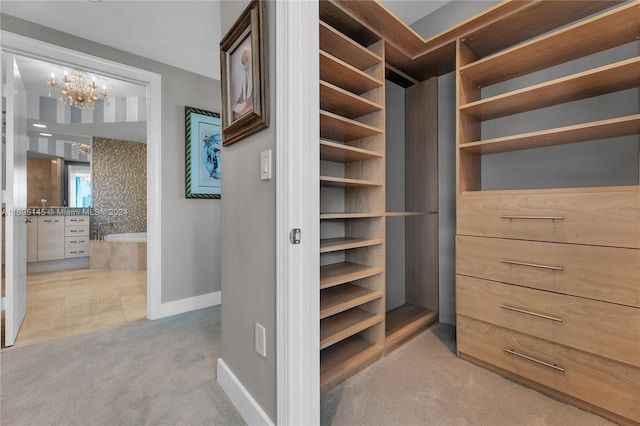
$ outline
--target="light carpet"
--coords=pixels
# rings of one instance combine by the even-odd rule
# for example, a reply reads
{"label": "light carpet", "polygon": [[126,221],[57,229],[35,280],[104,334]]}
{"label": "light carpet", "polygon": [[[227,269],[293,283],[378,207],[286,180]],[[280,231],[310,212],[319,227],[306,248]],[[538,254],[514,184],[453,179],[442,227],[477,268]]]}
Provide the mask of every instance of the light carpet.
{"label": "light carpet", "polygon": [[1,404],[0,422],[3,426],[18,425],[238,425],[246,424],[216,381],[216,360],[220,355],[220,339],[221,331],[220,306],[154,321],[142,320],[32,345],[3,350],[0,361]]}
{"label": "light carpet", "polygon": [[568,426],[613,425],[605,419],[548,397],[455,356],[455,330],[453,326],[439,323],[371,366],[332,389],[321,400],[321,425],[414,425],[461,426],[467,425],[488,426],[540,426],[547,425]]}

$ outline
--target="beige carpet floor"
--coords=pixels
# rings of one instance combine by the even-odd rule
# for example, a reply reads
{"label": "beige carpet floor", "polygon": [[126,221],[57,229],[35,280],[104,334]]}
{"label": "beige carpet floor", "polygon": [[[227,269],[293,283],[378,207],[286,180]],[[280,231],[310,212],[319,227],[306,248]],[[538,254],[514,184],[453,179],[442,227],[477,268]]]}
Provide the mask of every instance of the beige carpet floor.
{"label": "beige carpet floor", "polygon": [[545,425],[562,426],[612,425],[607,420],[553,399],[506,379],[501,376],[456,357],[455,352],[454,327],[446,324],[437,324],[376,363],[329,391],[321,400],[321,425],[408,425],[459,426],[467,425],[488,426],[541,426]]}

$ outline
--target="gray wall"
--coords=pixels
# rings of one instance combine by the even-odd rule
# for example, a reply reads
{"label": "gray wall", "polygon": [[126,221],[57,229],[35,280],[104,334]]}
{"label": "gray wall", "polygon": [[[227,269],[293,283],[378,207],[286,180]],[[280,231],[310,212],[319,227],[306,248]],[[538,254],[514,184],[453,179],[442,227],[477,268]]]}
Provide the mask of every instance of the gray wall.
{"label": "gray wall", "polygon": [[[274,150],[272,157],[275,165],[275,93],[272,89],[270,100],[270,127],[222,149],[222,194],[224,202],[222,208],[223,231],[222,278],[222,358],[228,366],[270,418],[275,422],[277,413],[276,396],[276,260],[275,256],[276,198],[275,179],[260,181],[260,152],[269,149]],[[270,88],[275,89],[275,4],[269,0],[267,5],[269,49],[269,61]],[[223,1],[221,5],[221,33],[225,34],[247,5],[247,1]],[[254,349],[254,325],[257,321],[266,328],[266,358],[262,358]]]}
{"label": "gray wall", "polygon": [[[387,211],[405,211],[405,92],[403,88],[389,81],[386,81],[386,195]],[[405,303],[405,217],[388,217],[386,223],[386,310],[388,311]]]}
{"label": "gray wall", "polygon": [[447,4],[428,15],[415,22],[411,27],[424,38],[428,38],[445,30],[475,15],[500,2],[501,1],[481,0],[456,0]]}
{"label": "gray wall", "polygon": [[[0,26],[4,30],[103,58],[161,74],[162,78],[162,222],[162,265],[153,265],[162,268],[162,303],[214,292],[220,290],[221,234],[221,202],[217,200],[188,200],[184,198],[185,172],[184,160],[185,150],[184,121],[184,106],[190,106],[212,111],[219,111],[220,97],[219,81],[209,78],[61,32],[2,14],[0,18]],[[72,12],[73,2],[67,2],[68,6]]]}

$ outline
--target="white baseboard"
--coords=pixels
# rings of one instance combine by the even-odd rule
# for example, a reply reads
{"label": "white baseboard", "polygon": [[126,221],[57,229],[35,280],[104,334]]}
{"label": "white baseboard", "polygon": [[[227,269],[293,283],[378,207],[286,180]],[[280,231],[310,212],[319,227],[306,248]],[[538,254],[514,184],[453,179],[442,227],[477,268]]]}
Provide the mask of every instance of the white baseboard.
{"label": "white baseboard", "polygon": [[221,358],[217,359],[217,380],[218,382],[248,425],[275,425],[272,421],[247,390],[240,381]]}
{"label": "white baseboard", "polygon": [[178,300],[161,304],[161,310],[159,318],[167,317],[183,313],[214,306],[221,304],[221,291],[211,293]]}

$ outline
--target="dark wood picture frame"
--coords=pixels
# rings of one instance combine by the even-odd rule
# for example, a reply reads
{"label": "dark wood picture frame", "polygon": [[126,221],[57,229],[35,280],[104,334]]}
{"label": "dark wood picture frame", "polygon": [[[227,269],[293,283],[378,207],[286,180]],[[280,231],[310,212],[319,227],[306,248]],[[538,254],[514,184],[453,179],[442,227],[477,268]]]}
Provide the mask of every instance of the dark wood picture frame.
{"label": "dark wood picture frame", "polygon": [[227,146],[269,126],[269,102],[267,54],[267,36],[265,16],[266,3],[261,0],[253,0],[224,37],[220,44],[220,50],[222,97],[222,122],[223,146]]}

